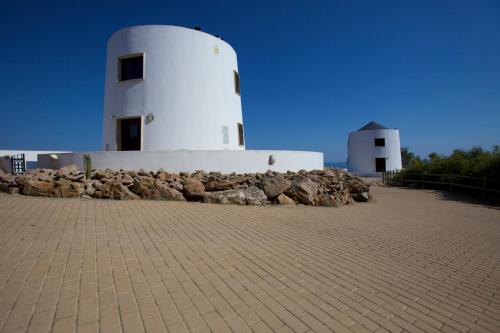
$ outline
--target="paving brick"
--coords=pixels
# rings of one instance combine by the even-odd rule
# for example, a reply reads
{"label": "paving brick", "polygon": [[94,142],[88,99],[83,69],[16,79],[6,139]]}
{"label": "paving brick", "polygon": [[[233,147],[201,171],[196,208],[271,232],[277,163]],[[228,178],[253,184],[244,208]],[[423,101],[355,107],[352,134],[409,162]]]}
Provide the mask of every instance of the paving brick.
{"label": "paving brick", "polygon": [[70,318],[64,318],[56,320],[53,327],[52,332],[55,333],[68,333],[75,332],[76,330],[75,322],[74,318],[68,317]]}
{"label": "paving brick", "polygon": [[129,312],[121,316],[121,321],[124,333],[133,333],[138,332],[136,333],[144,332],[145,330],[143,324],[143,322],[139,313],[137,312]]}
{"label": "paving brick", "polygon": [[160,316],[156,316],[158,317],[151,317],[144,320],[144,325],[146,329],[146,332],[150,332],[167,333],[167,329],[164,322]]}
{"label": "paving brick", "polygon": [[98,333],[99,331],[99,323],[97,322],[91,322],[81,325],[77,326],[77,333]]}
{"label": "paving brick", "polygon": [[5,322],[3,329],[7,330],[19,328],[23,327],[27,327],[33,311],[34,305],[30,304],[16,304],[13,308]]}
{"label": "paving brick", "polygon": [[29,328],[28,329],[28,333],[39,333],[50,332],[52,325],[53,318],[54,314],[54,310],[48,310],[46,311],[45,311],[34,313],[31,319]]}
{"label": "paving brick", "polygon": [[77,305],[77,301],[78,301],[77,297],[68,297],[70,298],[59,299],[57,306],[57,309],[55,318],[58,319],[68,317],[76,317]]}
{"label": "paving brick", "polygon": [[231,332],[231,331],[222,318],[217,312],[211,312],[204,315],[203,316],[204,319],[210,329],[214,332],[218,332],[222,333],[227,332]]}

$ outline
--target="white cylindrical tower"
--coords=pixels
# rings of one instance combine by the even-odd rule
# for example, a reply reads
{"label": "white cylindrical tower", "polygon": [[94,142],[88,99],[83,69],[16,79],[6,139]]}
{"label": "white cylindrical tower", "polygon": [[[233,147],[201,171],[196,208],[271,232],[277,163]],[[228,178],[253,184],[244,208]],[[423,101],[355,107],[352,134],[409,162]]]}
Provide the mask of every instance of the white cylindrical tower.
{"label": "white cylindrical tower", "polygon": [[378,176],[382,171],[397,170],[402,168],[399,131],[398,129],[390,129],[374,122],[371,122],[366,125],[357,131],[349,134],[348,139],[348,171],[359,175],[368,176]]}
{"label": "white cylindrical tower", "polygon": [[172,26],[149,25],[131,27],[119,30],[110,37],[107,48],[105,94],[103,128],[103,150],[137,150],[152,151],[175,150],[245,150],[240,93],[240,87],[236,53],[230,45],[221,39],[200,31]]}

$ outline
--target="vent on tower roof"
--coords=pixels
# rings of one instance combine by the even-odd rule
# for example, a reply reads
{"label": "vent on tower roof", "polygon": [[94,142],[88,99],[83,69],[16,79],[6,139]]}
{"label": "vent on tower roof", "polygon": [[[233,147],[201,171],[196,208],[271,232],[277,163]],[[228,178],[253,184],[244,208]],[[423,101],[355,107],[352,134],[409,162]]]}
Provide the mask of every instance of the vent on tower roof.
{"label": "vent on tower roof", "polygon": [[369,130],[386,129],[388,128],[384,126],[373,121],[370,122],[358,130],[360,131]]}
{"label": "vent on tower roof", "polygon": [[201,27],[197,26],[193,29],[195,30],[200,31],[202,31]]}

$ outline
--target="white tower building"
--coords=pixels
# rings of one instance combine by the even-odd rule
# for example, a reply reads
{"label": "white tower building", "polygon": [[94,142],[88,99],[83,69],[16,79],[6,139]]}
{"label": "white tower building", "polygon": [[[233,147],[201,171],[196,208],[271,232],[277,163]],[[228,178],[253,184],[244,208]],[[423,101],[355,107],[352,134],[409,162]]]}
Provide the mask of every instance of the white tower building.
{"label": "white tower building", "polygon": [[363,176],[378,176],[382,171],[397,170],[402,169],[399,129],[390,129],[374,122],[371,122],[366,125],[355,132],[350,133],[348,137],[348,171]]}
{"label": "white tower building", "polygon": [[240,93],[240,87],[236,53],[232,47],[221,39],[203,32],[181,27],[160,25],[133,26],[113,33],[108,42],[107,51],[103,130],[103,150],[117,151],[134,150],[152,151],[193,150],[245,150]]}
{"label": "white tower building", "polygon": [[170,172],[193,172],[197,170],[246,173],[250,172],[314,170],[323,168],[323,154],[318,152],[277,150],[246,150],[245,145],[238,70],[236,53],[230,45],[219,38],[195,29],[163,25],[132,26],[119,30],[110,37],[107,46],[106,75],[103,121],[103,151],[79,152],[51,154],[38,154],[38,167],[55,169],[73,164],[83,168],[84,160],[91,161],[92,168],[99,169],[147,170],[154,171],[160,169]]}

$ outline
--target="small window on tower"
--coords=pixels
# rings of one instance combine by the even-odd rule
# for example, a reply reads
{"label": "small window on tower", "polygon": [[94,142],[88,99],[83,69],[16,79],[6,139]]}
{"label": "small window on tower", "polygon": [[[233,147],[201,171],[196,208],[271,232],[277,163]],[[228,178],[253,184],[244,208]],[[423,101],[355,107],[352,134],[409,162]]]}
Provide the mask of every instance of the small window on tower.
{"label": "small window on tower", "polygon": [[239,145],[242,146],[244,145],[244,138],[243,125],[240,123],[237,124],[238,127],[238,131]]}
{"label": "small window on tower", "polygon": [[385,145],[385,138],[375,138],[375,146],[380,147],[384,147]]}
{"label": "small window on tower", "polygon": [[236,94],[240,95],[240,80],[238,72],[234,70],[234,76],[235,92]]}
{"label": "small window on tower", "polygon": [[144,54],[132,54],[134,55],[129,55],[118,58],[118,81],[124,81],[138,79],[143,79],[144,58]]}
{"label": "small window on tower", "polygon": [[229,142],[228,127],[226,126],[222,126],[222,132],[223,144],[229,144]]}

